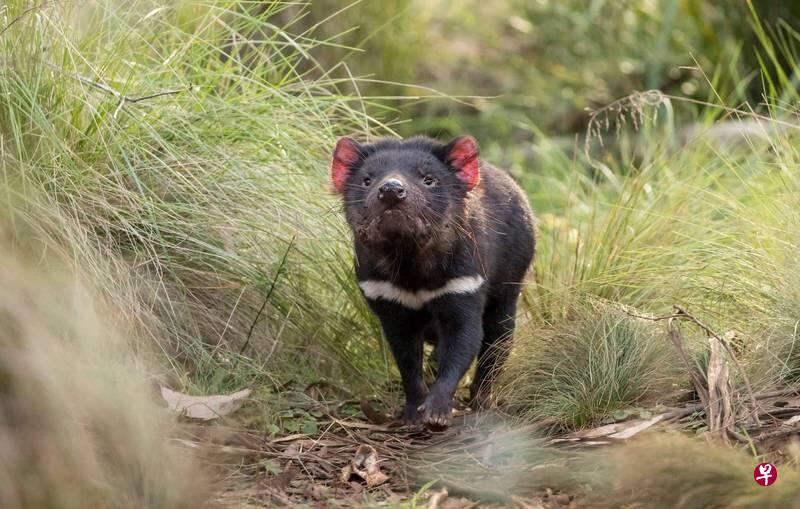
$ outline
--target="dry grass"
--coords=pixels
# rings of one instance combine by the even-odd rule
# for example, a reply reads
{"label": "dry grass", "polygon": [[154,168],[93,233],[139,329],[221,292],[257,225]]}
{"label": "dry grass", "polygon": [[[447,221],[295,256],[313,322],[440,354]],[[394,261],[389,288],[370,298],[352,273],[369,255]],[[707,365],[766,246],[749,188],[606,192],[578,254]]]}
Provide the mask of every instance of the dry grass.
{"label": "dry grass", "polygon": [[629,446],[621,447],[608,456],[606,466],[612,473],[613,485],[610,489],[598,490],[587,498],[586,506],[599,508],[618,507],[639,507],[679,509],[754,509],[758,508],[787,509],[800,507],[800,473],[795,466],[778,465],[779,477],[775,484],[767,488],[760,486],[753,481],[752,471],[762,461],[730,448],[674,434],[639,439]]}
{"label": "dry grass", "polygon": [[203,502],[210,486],[189,453],[178,450],[168,441],[175,421],[156,405],[147,381],[148,374],[132,354],[118,310],[97,300],[93,292],[72,271],[42,253],[28,253],[27,259],[43,262],[37,266],[22,262],[20,253],[3,248],[0,276],[0,404],[0,506],[11,509],[56,507],[63,508],[106,507],[196,508]]}

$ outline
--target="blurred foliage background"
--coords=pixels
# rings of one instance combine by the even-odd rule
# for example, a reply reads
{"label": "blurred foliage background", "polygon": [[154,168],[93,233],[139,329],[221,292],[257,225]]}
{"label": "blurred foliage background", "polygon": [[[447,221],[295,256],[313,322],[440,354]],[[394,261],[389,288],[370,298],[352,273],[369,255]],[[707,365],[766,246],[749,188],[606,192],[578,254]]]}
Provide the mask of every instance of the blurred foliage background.
{"label": "blurred foliage background", "polygon": [[[797,53],[800,4],[778,0],[724,0],[716,2],[687,0],[505,0],[493,1],[403,0],[347,2],[327,0],[313,2],[303,26],[311,26],[343,8],[335,17],[318,28],[327,35],[345,48],[320,47],[319,62],[342,78],[362,77],[351,90],[368,97],[387,97],[368,111],[378,114],[389,104],[401,135],[424,133],[444,138],[468,131],[477,136],[499,164],[514,164],[517,145],[532,141],[538,133],[565,138],[564,144],[586,129],[588,110],[601,108],[633,92],[655,89],[701,101],[761,105],[781,76],[791,77]],[[698,116],[698,108],[682,104],[679,113],[688,121]],[[436,100],[434,91],[461,98],[460,102]]]}

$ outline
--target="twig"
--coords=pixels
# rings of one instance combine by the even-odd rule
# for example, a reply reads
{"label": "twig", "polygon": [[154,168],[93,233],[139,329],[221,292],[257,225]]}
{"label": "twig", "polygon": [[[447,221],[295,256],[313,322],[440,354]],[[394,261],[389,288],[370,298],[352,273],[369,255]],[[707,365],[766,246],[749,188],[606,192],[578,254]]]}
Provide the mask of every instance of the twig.
{"label": "twig", "polygon": [[426,509],[439,509],[439,505],[448,498],[448,492],[446,488],[442,488],[441,490],[433,494],[430,498]]}
{"label": "twig", "polygon": [[241,348],[238,355],[242,355],[245,350],[249,345],[253,331],[266,307],[273,292],[276,286],[277,281],[287,260],[289,253],[293,246],[296,239],[296,233],[290,241],[284,254],[274,275],[271,285],[261,306],[257,313],[255,318],[251,324],[245,342]]}
{"label": "twig", "polygon": [[760,393],[755,396],[757,400],[767,399],[769,398],[785,396],[789,396],[793,395],[796,396],[800,395],[800,389],[796,388],[786,388],[777,390]]}
{"label": "twig", "polygon": [[728,341],[717,334],[709,327],[699,319],[688,313],[685,309],[677,305],[672,306],[678,313],[691,321],[706,332],[706,334],[718,340],[723,346],[739,372],[745,385],[752,407],[753,417],[757,425],[760,425],[758,414],[758,404],[748,376],[733,351]]}
{"label": "twig", "polygon": [[[745,386],[752,408],[752,414],[756,424],[760,424],[758,417],[758,404],[748,376],[738,360],[727,340],[715,333],[712,329],[699,319],[689,313],[682,307],[678,305],[673,305],[674,314],[662,316],[649,316],[636,314],[629,311],[625,310],[626,314],[638,318],[653,321],[657,321],[679,319],[686,319],[692,322],[699,327],[708,335],[716,339],[722,344],[741,376]],[[679,350],[685,362],[688,361],[681,347]],[[694,375],[692,380],[696,382]]]}
{"label": "twig", "polygon": [[756,436],[752,438],[754,442],[762,442],[769,439],[777,438],[785,436],[792,435],[800,434],[800,428],[793,426],[782,426],[781,428],[770,432],[766,432]]}
{"label": "twig", "polygon": [[[112,118],[116,119],[120,111],[125,104],[133,104],[160,97],[170,95],[174,95],[190,91],[194,88],[192,84],[179,89],[171,89],[147,95],[135,97],[129,96],[121,93],[104,83],[95,81],[78,73],[66,73],[73,74],[77,80],[112,95],[118,99],[118,103],[113,112]],[[60,71],[64,72],[64,70],[53,64],[48,64],[52,67]]]}
{"label": "twig", "polygon": [[697,403],[687,407],[675,409],[665,413],[663,419],[664,421],[675,420],[679,420],[694,413],[705,409],[705,405],[702,403]]}
{"label": "twig", "polygon": [[653,316],[637,314],[625,309],[622,310],[628,315],[635,318],[656,322],[676,318],[680,318],[683,316],[679,314],[674,314],[659,316]]}
{"label": "twig", "polygon": [[540,509],[544,507],[539,503],[535,506],[521,498],[517,496],[511,495],[510,499],[514,502],[515,506],[521,509]]}
{"label": "twig", "polygon": [[730,427],[724,429],[726,434],[731,438],[740,442],[744,444],[751,445],[749,446],[754,447],[753,441],[746,436],[736,431]]}
{"label": "twig", "polygon": [[674,318],[670,317],[668,324],[668,330],[670,338],[672,342],[679,354],[692,380],[693,385],[700,399],[702,406],[708,410],[709,398],[707,384],[703,381],[698,372],[693,365],[683,345],[683,339],[677,326],[674,321]]}
{"label": "twig", "polygon": [[8,23],[0,32],[0,37],[14,25],[30,13],[36,10],[44,7],[48,4],[53,2],[46,1],[38,5],[35,5],[23,11],[17,16]]}

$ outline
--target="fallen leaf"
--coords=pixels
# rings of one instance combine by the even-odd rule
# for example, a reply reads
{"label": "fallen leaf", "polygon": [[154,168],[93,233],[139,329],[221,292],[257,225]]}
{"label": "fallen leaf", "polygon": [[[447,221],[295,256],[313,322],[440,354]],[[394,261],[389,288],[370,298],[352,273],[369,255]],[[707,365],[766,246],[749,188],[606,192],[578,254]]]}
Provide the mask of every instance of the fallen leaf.
{"label": "fallen leaf", "polygon": [[800,415],[796,415],[787,420],[782,424],[786,425],[792,425],[796,423],[800,422]]}
{"label": "fallen leaf", "polygon": [[430,498],[426,509],[439,509],[440,504],[448,498],[448,491],[443,487],[441,490],[433,494]]}
{"label": "fallen leaf", "polygon": [[613,423],[591,429],[580,431],[571,435],[571,437],[582,438],[591,438],[604,437],[616,432],[623,428],[621,423]]}
{"label": "fallen leaf", "polygon": [[170,409],[185,417],[201,420],[210,420],[225,416],[235,411],[243,405],[245,399],[252,393],[251,389],[245,389],[229,395],[193,396],[174,391],[161,385],[161,394]]}
{"label": "fallen leaf", "polygon": [[372,405],[369,400],[363,399],[360,402],[360,407],[362,411],[367,418],[370,423],[379,425],[384,424],[389,421],[386,415],[376,410]]}
{"label": "fallen leaf", "polygon": [[627,439],[649,428],[664,419],[665,414],[660,414],[647,420],[641,419],[636,419],[624,422],[619,422],[601,426],[596,428],[581,431],[571,434],[569,438],[588,439],[607,437],[617,439]]}
{"label": "fallen leaf", "polygon": [[[283,454],[286,457],[299,457],[302,453],[307,452],[314,448],[318,444],[313,440],[304,438],[293,442],[286,448]],[[299,435],[304,437],[306,435]]]}
{"label": "fallen leaf", "polygon": [[610,435],[609,436],[610,438],[621,439],[627,439],[651,427],[662,420],[664,417],[664,413],[647,420],[642,421],[642,420],[631,421],[629,426],[626,426],[623,430]]}
{"label": "fallen leaf", "polygon": [[376,450],[372,446],[364,444],[359,446],[349,464],[342,468],[341,477],[342,482],[348,483],[352,476],[356,476],[366,481],[367,487],[371,488],[381,484],[388,480],[388,476],[381,471]]}
{"label": "fallen leaf", "polygon": [[448,497],[441,506],[441,509],[471,509],[479,505],[479,503],[470,500],[462,497],[456,498]]}
{"label": "fallen leaf", "polygon": [[318,501],[323,501],[328,499],[328,494],[329,488],[321,484],[311,483],[306,485],[304,489],[304,497],[312,499]]}
{"label": "fallen leaf", "polygon": [[293,462],[289,462],[283,472],[277,475],[273,475],[266,479],[265,485],[280,491],[285,491],[297,475],[299,473],[299,469]]}

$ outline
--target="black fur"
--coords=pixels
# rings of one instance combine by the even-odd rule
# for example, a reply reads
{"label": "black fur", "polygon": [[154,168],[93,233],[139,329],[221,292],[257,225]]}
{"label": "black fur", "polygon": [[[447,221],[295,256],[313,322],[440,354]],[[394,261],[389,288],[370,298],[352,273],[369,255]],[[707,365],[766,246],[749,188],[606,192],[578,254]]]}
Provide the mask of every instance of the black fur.
{"label": "black fur", "polygon": [[[471,191],[448,160],[448,154],[454,148],[423,136],[405,140],[383,140],[372,144],[356,145],[358,157],[350,164],[342,193],[347,220],[353,231],[356,258],[355,271],[359,281],[375,280],[386,281],[411,292],[439,289],[453,278],[480,275],[485,281],[477,291],[467,294],[446,294],[429,301],[420,309],[412,309],[392,300],[366,299],[379,318],[401,374],[406,397],[403,419],[441,427],[449,424],[451,400],[459,382],[474,359],[479,358],[470,397],[476,402],[484,401],[489,393],[493,376],[504,360],[507,349],[502,346],[513,334],[517,301],[523,279],[534,255],[534,217],[521,190],[506,173],[488,164],[480,162],[480,182]],[[437,378],[428,392],[422,380],[423,339],[437,341]],[[401,202],[388,205],[379,198],[381,183],[393,177],[403,182],[408,195]]]}

